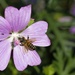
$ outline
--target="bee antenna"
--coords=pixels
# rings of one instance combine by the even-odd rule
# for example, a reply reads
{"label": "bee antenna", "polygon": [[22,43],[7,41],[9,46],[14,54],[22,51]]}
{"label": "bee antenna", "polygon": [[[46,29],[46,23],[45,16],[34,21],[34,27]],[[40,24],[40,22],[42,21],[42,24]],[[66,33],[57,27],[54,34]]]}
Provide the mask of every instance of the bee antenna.
{"label": "bee antenna", "polygon": [[29,39],[29,35],[28,34],[27,39]]}

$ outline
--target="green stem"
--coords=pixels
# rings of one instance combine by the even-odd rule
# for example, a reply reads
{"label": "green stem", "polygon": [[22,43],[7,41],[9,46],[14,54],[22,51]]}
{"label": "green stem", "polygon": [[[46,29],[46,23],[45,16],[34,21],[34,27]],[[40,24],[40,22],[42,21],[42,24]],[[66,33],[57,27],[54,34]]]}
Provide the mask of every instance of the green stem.
{"label": "green stem", "polygon": [[34,66],[34,68],[39,75],[40,71],[38,67],[36,66]]}

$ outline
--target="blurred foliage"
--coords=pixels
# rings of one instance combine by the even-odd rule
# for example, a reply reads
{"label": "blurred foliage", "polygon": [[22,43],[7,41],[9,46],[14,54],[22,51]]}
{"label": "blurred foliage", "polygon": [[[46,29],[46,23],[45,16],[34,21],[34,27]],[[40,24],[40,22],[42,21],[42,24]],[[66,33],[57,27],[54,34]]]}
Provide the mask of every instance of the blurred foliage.
{"label": "blurred foliage", "polygon": [[[41,47],[40,49],[38,46],[37,51],[38,52],[42,60],[42,63],[38,66],[30,67],[29,65],[25,70],[21,72],[17,71],[17,69],[16,69],[12,60],[13,59],[11,59],[9,64],[7,68],[2,72],[0,72],[0,75],[11,75],[9,74],[14,75],[75,75],[75,55],[74,51],[75,47],[75,35],[70,32],[69,30],[71,26],[75,26],[75,16],[70,13],[70,9],[73,7],[71,7],[74,3],[75,5],[75,0],[0,0],[0,15],[4,16],[4,9],[8,6],[16,6],[14,7],[19,8],[26,5],[31,4],[32,4],[32,18],[36,20],[33,21],[33,19],[29,25],[33,23],[35,21],[43,20],[48,22],[49,26],[48,25],[48,30],[47,34],[49,37],[51,41],[51,46],[43,48]],[[63,19],[66,21],[61,22],[60,19],[66,16],[72,17],[71,18],[71,20],[67,21],[66,20],[67,19]]]}
{"label": "blurred foliage", "polygon": [[43,68],[43,73],[46,75],[54,75],[55,71],[53,65],[49,65],[44,67]]}

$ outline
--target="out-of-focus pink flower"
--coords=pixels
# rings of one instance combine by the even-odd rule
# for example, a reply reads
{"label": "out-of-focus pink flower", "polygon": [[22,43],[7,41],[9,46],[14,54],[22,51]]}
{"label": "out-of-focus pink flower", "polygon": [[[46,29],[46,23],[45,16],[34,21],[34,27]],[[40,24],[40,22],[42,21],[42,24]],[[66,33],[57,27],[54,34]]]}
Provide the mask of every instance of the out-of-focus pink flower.
{"label": "out-of-focus pink flower", "polygon": [[64,22],[71,22],[73,18],[69,16],[64,16],[60,18],[59,17],[58,21],[63,23]]}
{"label": "out-of-focus pink flower", "polygon": [[70,28],[70,32],[73,34],[75,34],[75,26],[73,26]]}
{"label": "out-of-focus pink flower", "polygon": [[27,5],[29,6],[21,7],[19,11],[18,9],[11,6],[7,7],[5,10],[5,18],[4,18],[0,16],[0,41],[1,39],[0,46],[0,70],[4,70],[7,66],[10,59],[12,47],[12,41],[15,46],[13,48],[13,57],[14,63],[17,69],[20,71],[24,70],[28,65],[32,66],[39,65],[41,62],[41,60],[39,56],[35,50],[29,50],[26,52],[24,47],[20,45],[20,43],[18,37],[22,37],[27,38],[29,35],[29,39],[35,39],[35,40],[32,44],[36,46],[49,46],[51,44],[49,39],[45,33],[47,32],[48,26],[47,22],[43,21],[39,21],[34,23],[28,27],[27,26],[30,21],[31,17],[31,5]]}

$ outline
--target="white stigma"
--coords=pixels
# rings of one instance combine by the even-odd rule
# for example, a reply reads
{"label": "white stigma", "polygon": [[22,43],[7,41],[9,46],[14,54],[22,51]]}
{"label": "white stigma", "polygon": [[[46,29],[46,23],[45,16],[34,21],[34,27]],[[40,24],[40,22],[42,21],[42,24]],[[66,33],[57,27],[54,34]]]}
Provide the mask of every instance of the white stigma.
{"label": "white stigma", "polygon": [[19,33],[14,32],[14,33],[11,34],[9,40],[11,42],[13,42],[13,39],[17,39],[19,37]]}

